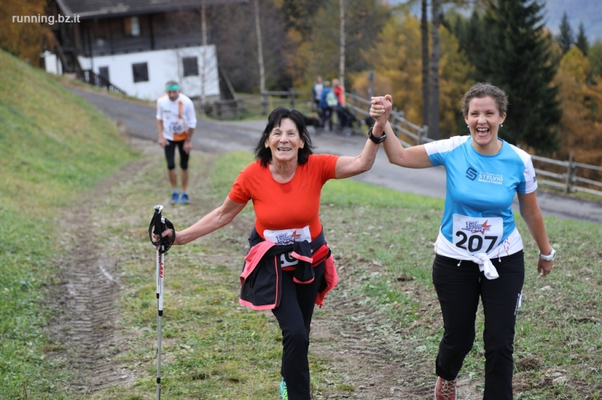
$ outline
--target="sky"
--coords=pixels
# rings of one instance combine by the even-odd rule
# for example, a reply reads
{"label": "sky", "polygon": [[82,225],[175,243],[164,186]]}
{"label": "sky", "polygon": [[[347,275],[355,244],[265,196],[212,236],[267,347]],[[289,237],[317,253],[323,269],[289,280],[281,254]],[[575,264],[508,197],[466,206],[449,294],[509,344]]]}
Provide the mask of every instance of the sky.
{"label": "sky", "polygon": [[[544,10],[544,18],[547,22],[546,25],[554,34],[558,33],[561,20],[564,12],[566,12],[573,32],[576,36],[580,23],[583,23],[586,35],[592,44],[596,38],[602,39],[602,0],[540,0],[545,3]],[[389,4],[395,4],[404,3],[408,0],[389,0]],[[420,11],[420,5],[418,4],[413,12],[418,15]]]}

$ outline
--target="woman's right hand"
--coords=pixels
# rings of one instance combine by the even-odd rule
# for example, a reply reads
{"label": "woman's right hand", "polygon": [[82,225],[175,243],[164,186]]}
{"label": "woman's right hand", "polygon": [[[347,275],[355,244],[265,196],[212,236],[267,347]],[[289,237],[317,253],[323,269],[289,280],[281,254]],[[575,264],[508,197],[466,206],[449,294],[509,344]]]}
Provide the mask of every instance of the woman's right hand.
{"label": "woman's right hand", "polygon": [[[166,236],[169,241],[170,242],[174,242],[174,238],[175,232],[171,229],[167,229],[163,231],[161,236],[157,235],[153,233],[152,235],[152,239],[153,243],[160,243],[161,238],[165,238]],[[158,249],[160,245],[156,245],[154,246],[156,250]]]}

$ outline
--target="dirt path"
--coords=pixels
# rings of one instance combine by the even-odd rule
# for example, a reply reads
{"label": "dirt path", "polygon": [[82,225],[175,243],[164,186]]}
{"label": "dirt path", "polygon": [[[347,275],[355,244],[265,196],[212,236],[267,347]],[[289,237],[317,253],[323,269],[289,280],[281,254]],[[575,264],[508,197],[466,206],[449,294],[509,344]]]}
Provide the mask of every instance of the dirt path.
{"label": "dirt path", "polygon": [[102,388],[130,383],[134,377],[131,371],[117,364],[114,360],[124,349],[128,339],[120,333],[118,300],[121,286],[115,272],[117,256],[101,249],[98,243],[101,225],[107,221],[100,221],[94,213],[95,206],[103,201],[110,188],[128,177],[146,160],[127,165],[117,174],[102,182],[93,192],[86,194],[83,201],[63,212],[63,217],[59,221],[62,232],[60,242],[63,247],[62,257],[59,261],[60,268],[60,285],[54,289],[55,293],[52,299],[57,315],[50,328],[60,345],[60,356],[69,360],[69,367],[78,373],[78,380],[70,384],[72,390],[85,393],[89,393]]}

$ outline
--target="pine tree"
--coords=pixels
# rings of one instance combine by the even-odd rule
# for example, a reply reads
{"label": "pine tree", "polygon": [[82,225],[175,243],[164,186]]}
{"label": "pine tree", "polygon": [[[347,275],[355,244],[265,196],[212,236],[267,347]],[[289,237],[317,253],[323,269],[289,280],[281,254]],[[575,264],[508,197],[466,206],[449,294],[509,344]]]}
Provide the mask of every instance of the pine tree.
{"label": "pine tree", "polygon": [[499,2],[491,1],[485,13],[483,23],[487,28],[488,34],[485,42],[485,57],[475,58],[476,67],[479,71],[479,76],[504,90],[508,94],[510,102],[508,116],[500,133],[501,137],[512,143],[529,145],[544,153],[555,150],[558,146],[556,128],[560,121],[562,114],[558,97],[559,88],[552,83],[558,68],[558,62],[551,52],[552,39],[545,34],[542,12],[543,6],[536,0],[506,0]]}
{"label": "pine tree", "polygon": [[555,37],[560,46],[562,51],[562,54],[566,54],[571,48],[575,42],[574,33],[573,35],[572,29],[569,22],[568,17],[566,12],[564,12],[561,21],[559,28],[559,34]]}
{"label": "pine tree", "polygon": [[584,56],[588,57],[589,47],[589,42],[585,33],[585,29],[583,23],[581,22],[579,26],[579,29],[575,43],[576,47],[580,49]]}

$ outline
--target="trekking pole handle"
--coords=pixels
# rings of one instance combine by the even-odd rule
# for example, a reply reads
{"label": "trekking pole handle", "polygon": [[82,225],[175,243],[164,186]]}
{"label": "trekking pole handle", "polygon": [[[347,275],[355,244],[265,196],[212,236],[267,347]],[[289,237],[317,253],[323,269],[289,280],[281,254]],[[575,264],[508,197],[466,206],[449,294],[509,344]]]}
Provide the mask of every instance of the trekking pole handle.
{"label": "trekking pole handle", "polygon": [[[168,251],[175,240],[175,229],[172,223],[162,215],[163,205],[158,205],[154,207],[154,213],[149,228],[149,237],[152,244],[157,248],[159,252],[164,253]],[[162,234],[166,229],[170,229],[173,231],[171,237],[163,237]],[[158,239],[154,240],[153,236],[158,237]]]}

